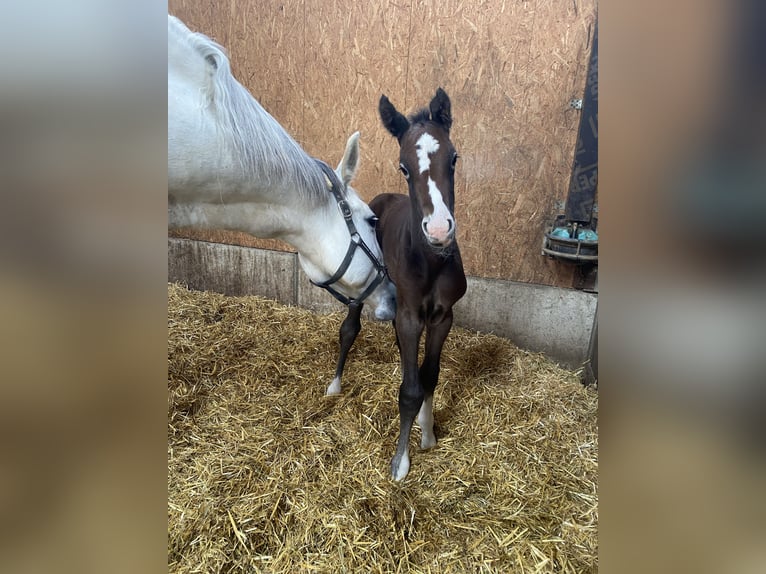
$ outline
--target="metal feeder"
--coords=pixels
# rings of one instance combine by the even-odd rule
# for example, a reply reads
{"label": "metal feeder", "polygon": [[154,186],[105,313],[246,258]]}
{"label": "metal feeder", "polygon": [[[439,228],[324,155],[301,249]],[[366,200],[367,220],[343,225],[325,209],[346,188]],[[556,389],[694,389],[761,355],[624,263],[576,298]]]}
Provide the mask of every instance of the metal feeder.
{"label": "metal feeder", "polygon": [[558,215],[549,230],[544,234],[542,253],[550,257],[578,264],[597,263],[598,259],[598,235],[595,229],[598,220],[594,218],[588,225],[577,222],[568,222],[565,215]]}

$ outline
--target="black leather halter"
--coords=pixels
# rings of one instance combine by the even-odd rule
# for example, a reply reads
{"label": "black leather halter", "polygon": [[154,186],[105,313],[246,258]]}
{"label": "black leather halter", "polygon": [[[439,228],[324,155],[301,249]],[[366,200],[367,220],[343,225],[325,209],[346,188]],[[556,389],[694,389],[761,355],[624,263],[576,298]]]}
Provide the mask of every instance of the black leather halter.
{"label": "black leather halter", "polygon": [[[342,192],[343,187],[334,171],[326,164],[320,160],[314,159],[330,181],[330,190],[336,201],[339,209],[345,221],[350,234],[350,243],[343,261],[335,273],[328,279],[322,282],[317,282],[310,280],[312,284],[326,290],[344,305],[360,305],[377,287],[387,276],[387,270],[384,264],[374,254],[359,234],[353,221],[351,209]],[[331,286],[341,279],[350,265],[357,247],[361,248],[364,254],[369,258],[376,270],[377,276],[357,298],[348,298]]]}

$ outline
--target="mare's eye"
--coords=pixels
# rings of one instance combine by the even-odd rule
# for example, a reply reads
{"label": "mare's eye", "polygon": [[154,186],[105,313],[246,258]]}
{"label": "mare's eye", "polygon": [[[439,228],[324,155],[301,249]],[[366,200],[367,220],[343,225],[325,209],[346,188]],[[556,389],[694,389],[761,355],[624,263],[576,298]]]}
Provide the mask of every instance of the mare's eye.
{"label": "mare's eye", "polygon": [[376,216],[374,215],[367,218],[366,219],[370,226],[374,228],[380,219]]}
{"label": "mare's eye", "polygon": [[400,168],[400,170],[408,181],[410,176],[409,172],[402,162],[401,164],[400,162],[399,170]]}
{"label": "mare's eye", "polygon": [[459,155],[456,153],[454,153],[452,157],[451,163],[451,167],[454,171],[456,165],[457,159],[458,161]]}

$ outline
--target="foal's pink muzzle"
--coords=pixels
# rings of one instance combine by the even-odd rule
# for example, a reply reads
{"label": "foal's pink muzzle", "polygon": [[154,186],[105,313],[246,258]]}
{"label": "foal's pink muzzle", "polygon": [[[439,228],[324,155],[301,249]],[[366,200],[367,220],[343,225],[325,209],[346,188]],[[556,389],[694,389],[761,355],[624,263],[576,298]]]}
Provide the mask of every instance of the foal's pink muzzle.
{"label": "foal's pink muzzle", "polygon": [[450,217],[438,217],[428,216],[423,219],[422,226],[424,233],[429,243],[436,246],[447,246],[453,241],[455,234],[455,225],[454,220]]}

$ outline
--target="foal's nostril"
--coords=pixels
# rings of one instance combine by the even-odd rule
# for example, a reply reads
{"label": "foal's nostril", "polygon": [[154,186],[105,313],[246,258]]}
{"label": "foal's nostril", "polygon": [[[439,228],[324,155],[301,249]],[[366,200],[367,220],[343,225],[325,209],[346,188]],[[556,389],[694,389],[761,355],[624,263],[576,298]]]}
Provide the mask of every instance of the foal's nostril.
{"label": "foal's nostril", "polygon": [[423,229],[424,233],[428,234],[428,230],[427,227],[428,223],[426,219],[423,219],[421,224]]}
{"label": "foal's nostril", "polygon": [[454,227],[454,223],[452,219],[448,219],[447,221],[448,227],[448,233],[450,233],[452,232]]}

